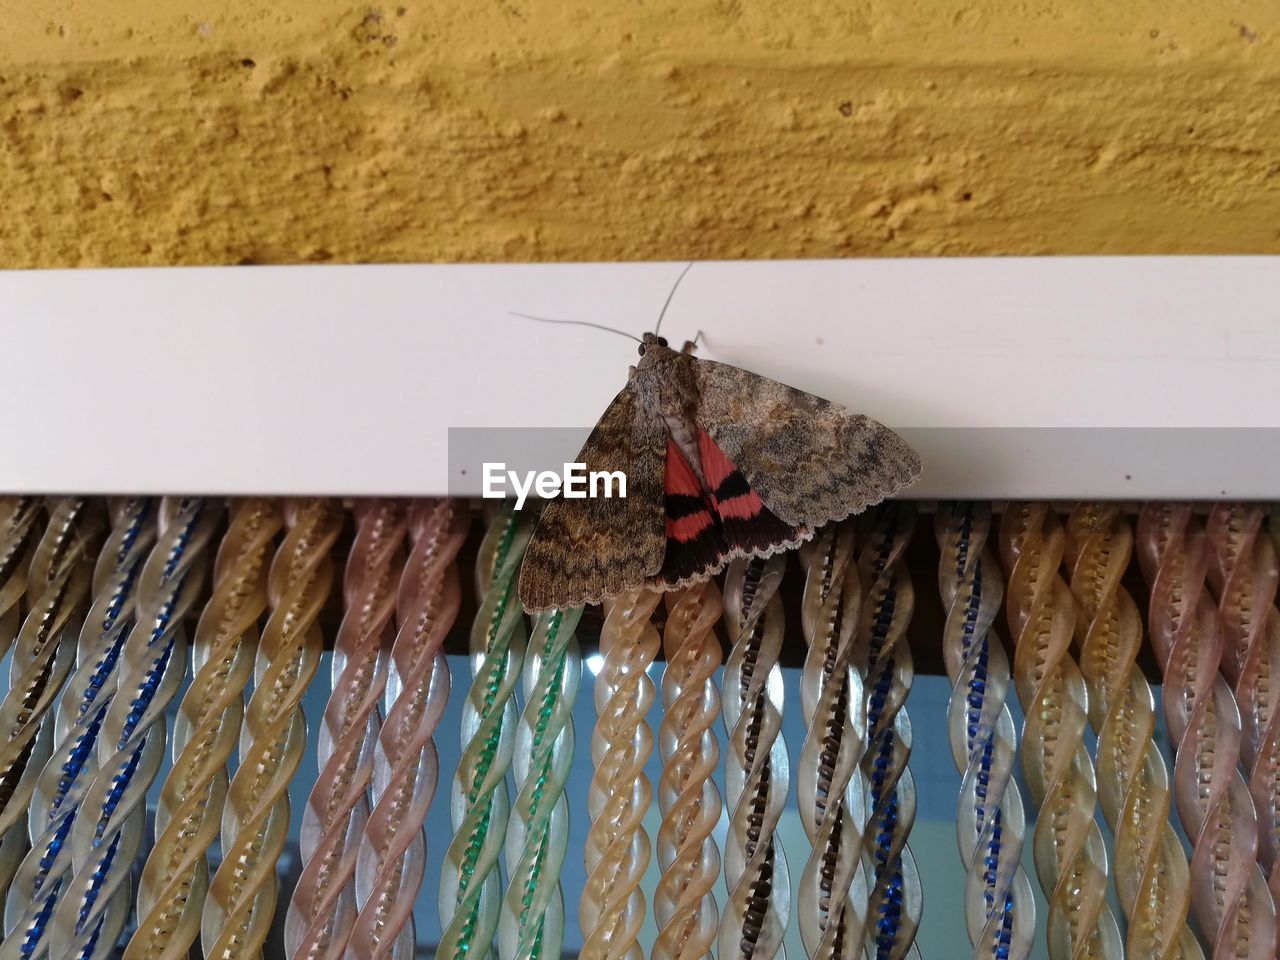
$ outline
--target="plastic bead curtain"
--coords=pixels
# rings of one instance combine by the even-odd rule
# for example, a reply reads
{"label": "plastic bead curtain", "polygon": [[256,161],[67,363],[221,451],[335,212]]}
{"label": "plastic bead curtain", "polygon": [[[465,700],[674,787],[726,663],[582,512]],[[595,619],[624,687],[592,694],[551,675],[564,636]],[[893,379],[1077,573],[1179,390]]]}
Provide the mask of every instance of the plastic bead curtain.
{"label": "plastic bead curtain", "polygon": [[1275,958],[1280,887],[1280,616],[1276,606],[1280,517],[1255,504],[890,503],[823,531],[793,555],[735,563],[718,579],[675,594],[628,592],[600,608],[523,615],[514,587],[532,519],[507,507],[482,514],[461,501],[25,497],[0,497],[0,651],[5,655],[0,720],[0,883],[6,896],[1,958],[502,958],[832,958]]}

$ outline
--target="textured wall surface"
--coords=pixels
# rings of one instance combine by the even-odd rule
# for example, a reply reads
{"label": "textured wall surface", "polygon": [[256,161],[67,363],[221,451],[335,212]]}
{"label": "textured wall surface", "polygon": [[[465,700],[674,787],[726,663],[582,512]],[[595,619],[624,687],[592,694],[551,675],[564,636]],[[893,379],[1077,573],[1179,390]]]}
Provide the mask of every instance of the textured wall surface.
{"label": "textured wall surface", "polygon": [[325,0],[164,0],[0,0],[0,264],[6,266],[337,261],[640,259],[882,255],[1280,251],[1280,3],[1195,0],[551,0],[409,0],[372,6]]}

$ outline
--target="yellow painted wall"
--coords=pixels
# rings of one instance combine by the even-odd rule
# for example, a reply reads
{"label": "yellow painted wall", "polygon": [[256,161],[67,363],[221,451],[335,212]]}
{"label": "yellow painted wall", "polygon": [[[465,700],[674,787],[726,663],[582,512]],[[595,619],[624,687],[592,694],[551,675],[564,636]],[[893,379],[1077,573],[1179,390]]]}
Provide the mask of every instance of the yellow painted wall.
{"label": "yellow painted wall", "polygon": [[0,264],[7,266],[328,261],[525,260],[1066,253],[1277,252],[1280,247],[1280,1],[1186,0],[406,0],[373,6],[328,0],[34,0],[0,0]]}

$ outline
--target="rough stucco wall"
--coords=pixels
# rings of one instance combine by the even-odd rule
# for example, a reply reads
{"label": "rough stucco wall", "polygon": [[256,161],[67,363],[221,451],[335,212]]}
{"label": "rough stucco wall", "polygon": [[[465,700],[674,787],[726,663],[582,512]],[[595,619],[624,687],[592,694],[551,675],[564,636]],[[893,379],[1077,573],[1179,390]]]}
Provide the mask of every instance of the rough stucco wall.
{"label": "rough stucco wall", "polygon": [[1177,0],[678,0],[604,4],[587,0],[408,0],[374,7],[323,0],[281,0],[277,3],[128,0],[0,1],[0,180],[5,204],[0,259],[4,266],[331,261],[634,259],[943,254],[1277,252],[1280,243],[1280,3]]}

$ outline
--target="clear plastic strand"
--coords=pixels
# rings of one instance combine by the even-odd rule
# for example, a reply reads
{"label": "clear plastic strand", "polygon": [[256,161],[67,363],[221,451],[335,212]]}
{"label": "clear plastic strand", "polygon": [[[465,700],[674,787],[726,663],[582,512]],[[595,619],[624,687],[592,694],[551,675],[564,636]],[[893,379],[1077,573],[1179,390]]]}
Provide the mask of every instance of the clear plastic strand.
{"label": "clear plastic strand", "polygon": [[425,876],[426,850],[423,824],[438,783],[439,769],[434,737],[449,696],[450,677],[442,646],[457,617],[462,596],[455,559],[465,539],[470,517],[462,501],[428,500],[414,504],[408,523],[413,546],[400,581],[396,609],[397,634],[392,648],[385,692],[385,716],[375,748],[372,785],[372,808],[357,855],[355,881],[357,911],[346,953],[351,960],[410,960],[417,955],[412,909]]}
{"label": "clear plastic strand", "polygon": [[1090,723],[1098,736],[1097,770],[1102,811],[1115,836],[1113,876],[1120,905],[1128,922],[1127,955],[1155,960],[1190,960],[1204,956],[1187,925],[1190,894],[1187,858],[1170,820],[1171,800],[1168,773],[1155,742],[1155,708],[1153,694],[1136,661],[1143,641],[1142,618],[1133,599],[1120,583],[1133,555],[1133,533],[1119,505],[1084,503],[1072,511],[1066,527],[1071,590],[1080,606],[1075,628],[1081,668],[1087,686]]}
{"label": "clear plastic strand", "polygon": [[336,502],[321,498],[288,500],[283,508],[287,532],[275,553],[268,575],[269,617],[261,635],[255,666],[255,683],[245,711],[241,744],[241,762],[230,784],[221,829],[222,862],[212,879],[202,917],[201,940],[206,958],[221,960],[259,957],[272,921],[277,897],[277,865],[287,837],[290,808],[287,789],[306,747],[306,729],[301,700],[318,667],[324,643],[318,621],[335,579],[331,552],[343,522]]}
{"label": "clear plastic strand", "polygon": [[785,615],[778,591],[786,559],[782,554],[765,560],[735,561],[730,567],[724,582],[724,620],[732,645],[725,669],[722,696],[727,739],[725,782],[730,819],[723,867],[729,893],[718,935],[719,956],[755,959],[786,958],[782,940],[790,918],[790,881],[784,852],[775,839],[785,805],[789,778],[788,758],[781,731],[784,694],[779,659],[785,631]]}
{"label": "clear plastic strand", "polygon": [[862,858],[866,799],[860,767],[866,744],[866,707],[861,675],[854,668],[854,651],[861,606],[861,587],[855,553],[853,523],[827,525],[815,541],[801,550],[807,573],[801,615],[808,648],[801,680],[801,708],[807,732],[797,771],[797,799],[802,822],[812,848],[801,875],[798,907],[800,932],[807,956],[827,960],[852,960],[863,957],[868,891]]}
{"label": "clear plastic strand", "polygon": [[0,945],[1,960],[38,960],[48,954],[49,921],[66,884],[71,858],[70,833],[87,787],[96,775],[99,732],[116,689],[118,663],[135,614],[136,584],[156,537],[157,502],[142,497],[110,503],[111,532],[99,554],[93,577],[92,603],[79,638],[76,668],[67,682],[57,713],[53,751],[38,778],[31,800],[31,849],[19,866],[8,896],[4,941]]}
{"label": "clear plastic strand", "polygon": [[1149,628],[1152,646],[1163,673],[1163,703],[1170,736],[1175,745],[1174,798],[1182,825],[1193,844],[1190,871],[1192,912],[1203,941],[1215,958],[1247,958],[1253,960],[1275,957],[1276,911],[1257,859],[1258,836],[1256,811],[1239,768],[1242,735],[1240,715],[1229,685],[1219,671],[1223,650],[1219,619],[1207,587],[1210,545],[1189,503],[1151,503],[1144,506],[1138,523],[1137,544],[1142,571],[1151,589]]}
{"label": "clear plastic strand", "polygon": [[21,622],[20,603],[26,593],[32,555],[41,530],[39,522],[43,514],[42,502],[38,497],[22,496],[0,496],[0,658],[7,654],[15,641]]}
{"label": "clear plastic strand", "polygon": [[[9,496],[0,498],[0,658],[6,656],[14,645],[22,625],[23,602],[27,592],[33,557],[42,529],[40,522],[44,515],[41,501],[34,497]],[[0,892],[8,888],[10,879],[25,851],[25,839],[22,832],[17,830],[6,833],[0,841]]]}
{"label": "clear plastic strand", "polygon": [[1065,547],[1065,532],[1046,503],[1011,503],[1003,515],[1000,532],[1002,558],[1008,575],[1007,610],[1015,647],[1015,684],[1026,718],[1022,742],[1022,762],[1027,785],[1040,811],[1035,827],[1033,852],[1038,876],[1048,902],[1048,946],[1051,959],[1092,958],[1119,960],[1124,953],[1116,922],[1106,902],[1108,867],[1105,845],[1094,815],[1097,802],[1095,773],[1084,739],[1089,704],[1084,679],[1070,651],[1075,622],[1074,599],[1060,573]]}
{"label": "clear plastic strand", "polygon": [[526,627],[517,592],[518,573],[531,530],[526,520],[505,505],[491,524],[482,543],[476,565],[477,593],[482,598],[471,632],[471,652],[473,680],[464,705],[461,726],[463,753],[452,786],[451,804],[454,835],[446,855],[439,895],[443,934],[439,953],[446,957],[473,957],[480,960],[491,958],[502,902],[499,860],[504,844],[510,810],[507,776],[510,771],[518,716],[514,698],[525,655]]}
{"label": "clear plastic strand", "polygon": [[182,621],[192,613],[203,591],[210,545],[222,511],[218,504],[198,498],[167,498],[161,503],[158,538],[141,572],[137,587],[137,623],[126,640],[118,670],[118,690],[107,710],[98,742],[99,768],[86,792],[71,832],[72,876],[68,890],[56,908],[49,950],[55,957],[101,958],[112,957],[131,906],[130,875],[142,844],[147,793],[157,774],[166,745],[165,712],[181,682],[188,658]]}
{"label": "clear plastic strand", "polygon": [[1280,901],[1280,711],[1277,707],[1277,685],[1280,681],[1280,612],[1276,608],[1277,584],[1280,574],[1275,544],[1261,530],[1266,515],[1263,506],[1225,503],[1214,506],[1206,525],[1211,544],[1210,585],[1217,599],[1225,646],[1223,669],[1233,687],[1243,724],[1242,755],[1246,777],[1259,819],[1259,861],[1266,875],[1274,900]]}
{"label": "clear plastic strand", "polygon": [[9,686],[0,705],[0,879],[0,894],[5,894],[28,846],[30,801],[38,777],[52,749],[53,727],[47,716],[71,669],[75,658],[75,645],[90,598],[93,565],[103,524],[99,511],[84,498],[63,498],[49,502],[47,523],[33,554],[27,587],[26,615],[16,639],[9,671]]}
{"label": "clear plastic strand", "polygon": [[516,734],[513,765],[517,792],[506,837],[506,859],[509,881],[499,926],[499,956],[504,960],[551,960],[562,956],[565,914],[559,879],[567,848],[569,807],[565,792],[574,753],[572,713],[581,678],[581,660],[574,631],[582,614],[582,607],[541,612],[535,619],[524,667],[524,708]]}
{"label": "clear plastic strand", "polygon": [[647,908],[640,884],[651,857],[651,844],[642,822],[652,800],[652,787],[643,770],[653,747],[653,734],[645,718],[656,698],[656,689],[648,673],[662,642],[650,618],[661,597],[652,590],[631,590],[604,604],[605,620],[600,636],[600,652],[604,660],[594,686],[597,721],[591,740],[594,771],[589,790],[588,809],[591,820],[585,851],[587,878],[579,913],[585,943],[579,957],[589,960],[644,960],[638,938]]}
{"label": "clear plastic strand", "polygon": [[908,766],[913,732],[904,706],[913,681],[913,665],[905,634],[913,612],[914,597],[910,576],[902,556],[914,530],[915,514],[908,504],[890,502],[874,509],[865,518],[858,559],[859,575],[864,591],[854,662],[865,679],[867,746],[862,762],[869,813],[863,841],[869,888],[867,944],[870,955],[878,960],[919,957],[915,940],[922,909],[920,880],[908,842],[916,807],[914,782]]}
{"label": "clear plastic strand", "polygon": [[719,747],[714,728],[720,713],[720,695],[713,678],[724,656],[714,629],[722,614],[723,599],[714,581],[709,580],[682,591],[666,594],[667,618],[662,640],[666,661],[661,690],[664,713],[657,737],[663,767],[657,790],[662,819],[657,836],[657,854],[662,873],[653,901],[659,931],[653,954],[655,960],[709,960],[720,920],[713,888],[720,874],[721,859],[713,834],[722,813],[722,799],[712,778],[719,761]]}
{"label": "clear plastic strand", "polygon": [[395,634],[394,617],[398,584],[403,571],[407,518],[404,504],[393,500],[375,500],[356,503],[354,540],[347,561],[343,591],[345,612],[334,643],[332,666],[332,691],[322,721],[317,751],[319,772],[302,819],[300,849],[303,867],[286,916],[284,936],[286,955],[311,960],[334,960],[343,956],[355,914],[354,875],[357,852],[369,813],[374,748],[380,728],[378,707],[386,688],[388,657]]}
{"label": "clear plastic strand", "polygon": [[278,502],[258,498],[232,504],[229,526],[217,551],[211,594],[201,613],[192,642],[193,679],[180,704],[172,740],[174,764],[163,785],[156,811],[156,843],[145,862],[138,897],[139,924],[123,956],[128,960],[185,960],[198,937],[209,880],[208,852],[217,837],[228,790],[228,763],[240,735],[244,709],[243,692],[251,676],[261,621],[267,609],[267,573],[283,521]]}
{"label": "clear plastic strand", "polygon": [[954,686],[948,710],[949,738],[954,761],[962,776],[956,819],[959,852],[966,866],[965,917],[975,960],[1025,960],[1035,940],[1035,907],[1030,882],[1020,863],[1026,828],[1021,794],[1013,778],[1017,739],[1007,700],[1012,677],[1006,652],[993,626],[1003,600],[1002,574],[990,543],[992,519],[987,503],[940,504],[934,525],[940,552],[939,585],[945,616],[942,647],[947,674]]}

